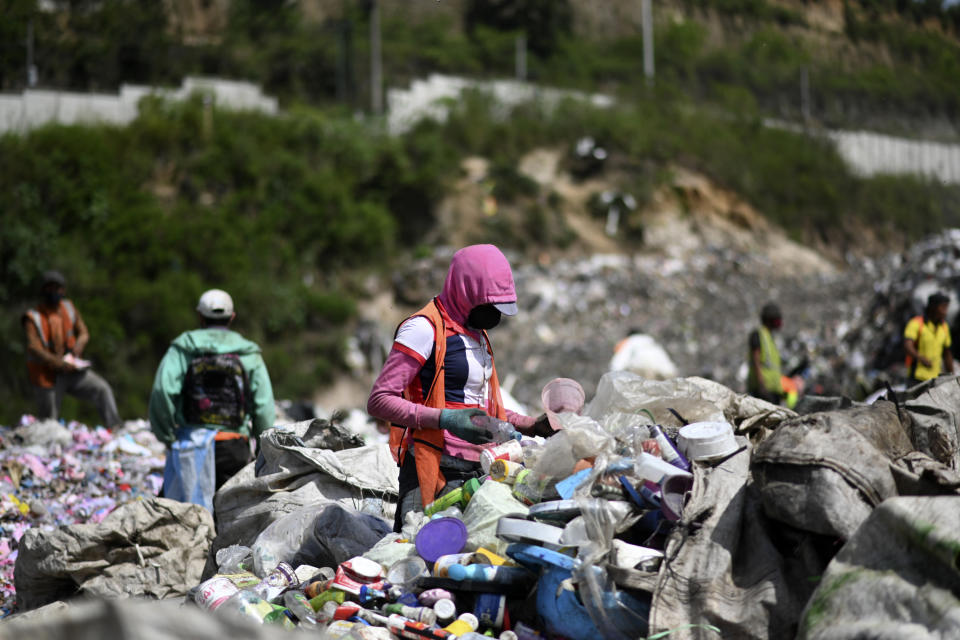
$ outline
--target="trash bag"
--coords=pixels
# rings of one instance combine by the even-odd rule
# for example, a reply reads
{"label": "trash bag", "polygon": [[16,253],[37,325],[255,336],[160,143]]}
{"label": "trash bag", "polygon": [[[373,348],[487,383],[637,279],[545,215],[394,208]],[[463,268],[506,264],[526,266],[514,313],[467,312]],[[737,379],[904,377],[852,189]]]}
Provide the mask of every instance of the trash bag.
{"label": "trash bag", "polygon": [[960,469],[960,378],[943,376],[923,383],[896,395],[903,403],[903,408],[910,418],[910,437],[915,449],[928,455],[934,459],[955,470]]}
{"label": "trash bag", "polygon": [[213,520],[210,512],[200,506],[161,498],[129,502],[119,507],[98,524],[67,525],[51,531],[35,528],[27,530],[21,539],[14,573],[18,609],[27,610],[77,595],[113,597],[145,596],[162,599],[183,596],[200,581],[207,553],[214,536]]}
{"label": "trash bag", "polygon": [[924,638],[954,638],[960,636],[960,577],[957,571],[957,555],[960,548],[960,496],[898,497],[887,500],[875,509],[829,564],[801,617],[798,640],[828,639],[832,640]]}
{"label": "trash bag", "polygon": [[286,562],[295,567],[304,564],[334,567],[351,558],[365,553],[392,531],[392,527],[383,519],[346,508],[335,502],[304,507],[275,521],[259,535],[253,545],[254,573],[264,578],[280,562]]}
{"label": "trash bag", "polygon": [[[738,433],[751,435],[752,441],[757,442],[767,435],[768,430],[787,418],[796,415],[793,411],[744,394],[739,394],[720,384],[700,377],[690,377],[666,381],[647,380],[630,372],[608,372],[600,378],[595,396],[581,413],[603,423],[605,415],[616,412],[620,413],[639,414],[644,408],[652,413],[657,424],[678,428],[683,425],[670,409],[674,410],[688,423],[707,421],[726,421],[733,425]],[[640,418],[641,423],[648,423],[647,418]]]}
{"label": "trash bag", "polygon": [[897,495],[897,486],[890,464],[912,451],[912,444],[900,420],[896,406],[892,402],[880,401],[873,405],[807,415],[784,421],[769,438],[759,445],[753,459],[752,470],[768,516],[803,530],[847,539],[867,517],[871,510],[887,498]]}
{"label": "trash bag", "polygon": [[177,431],[176,438],[167,452],[164,473],[163,496],[169,499],[201,505],[212,512],[215,489],[215,442],[216,430],[204,428],[182,428]]}
{"label": "trash bag", "polygon": [[204,579],[216,573],[215,555],[218,550],[233,545],[252,546],[257,537],[273,522],[306,506],[324,503],[337,503],[349,509],[361,509],[366,498],[382,499],[383,519],[392,523],[398,491],[398,477],[397,468],[386,444],[342,449],[337,451],[315,448],[310,444],[342,444],[342,439],[330,436],[327,421],[313,420],[268,430],[261,437],[258,459],[224,484],[215,496],[214,501],[218,535],[212,545],[210,558],[204,571]]}
{"label": "trash bag", "polygon": [[43,616],[22,615],[4,621],[0,626],[0,640],[58,640],[65,637],[74,640],[101,640],[106,637],[115,640],[177,640],[183,638],[198,640],[288,640],[292,637],[290,632],[278,626],[251,624],[240,616],[235,617],[213,615],[197,607],[181,605],[179,601],[150,601],[135,599],[99,599],[87,601],[45,612]]}
{"label": "trash bag", "polygon": [[[732,638],[792,638],[796,629],[796,622],[814,587],[810,580],[820,574],[829,561],[831,548],[818,537],[769,520],[765,515],[758,495],[747,482],[750,475],[750,449],[745,448],[714,466],[693,464],[694,484],[682,517],[668,537],[653,593],[648,632],[651,636],[673,630],[669,637],[673,640]],[[743,437],[737,437],[741,444],[747,443]],[[706,625],[717,627],[718,633]]]}

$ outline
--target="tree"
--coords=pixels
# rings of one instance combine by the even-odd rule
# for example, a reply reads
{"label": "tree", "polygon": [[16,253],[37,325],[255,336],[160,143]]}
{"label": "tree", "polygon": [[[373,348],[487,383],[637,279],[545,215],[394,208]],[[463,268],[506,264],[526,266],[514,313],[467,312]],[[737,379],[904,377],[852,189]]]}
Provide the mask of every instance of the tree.
{"label": "tree", "polygon": [[572,22],[572,11],[568,0],[468,0],[465,12],[465,28],[472,37],[476,32],[476,27],[480,25],[503,31],[525,31],[530,51],[545,58],[550,56],[558,45],[561,38],[571,32]]}

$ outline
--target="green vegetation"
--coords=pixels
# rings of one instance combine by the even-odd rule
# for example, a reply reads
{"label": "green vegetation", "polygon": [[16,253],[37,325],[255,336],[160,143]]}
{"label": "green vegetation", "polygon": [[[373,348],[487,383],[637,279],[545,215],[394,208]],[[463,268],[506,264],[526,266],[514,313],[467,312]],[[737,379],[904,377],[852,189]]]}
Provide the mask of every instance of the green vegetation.
{"label": "green vegetation", "polygon": [[[813,118],[829,126],[870,126],[904,133],[928,118],[957,121],[960,114],[960,4],[945,6],[938,0],[845,0],[842,32],[825,32],[807,20],[808,4],[765,0],[674,0],[657,5],[656,18],[657,82],[698,101],[725,108],[732,88],[768,115],[799,120],[801,74],[808,74]],[[176,17],[163,13],[165,4],[144,0],[72,0],[60,14],[38,11],[37,0],[0,0],[0,91],[22,89],[27,56],[23,45],[28,23],[32,18],[41,86],[86,90],[114,90],[123,82],[175,85],[187,74],[215,75],[251,80],[286,104],[341,105],[356,108],[369,103],[365,69],[369,66],[368,16],[365,2],[342,2],[339,14],[322,22],[305,20],[297,3],[280,0],[231,0],[224,24],[207,39],[186,38]],[[587,10],[566,0],[469,0],[460,15],[422,8],[413,16],[385,11],[382,23],[384,74],[388,86],[400,86],[432,72],[505,77],[513,76],[515,35],[525,33],[529,47],[528,73],[533,80],[555,85],[612,92],[629,97],[648,94],[642,74],[642,39],[638,30],[624,29],[614,38],[577,29],[578,12]]]}
{"label": "green vegetation", "polygon": [[197,324],[193,308],[200,292],[214,286],[229,290],[237,302],[237,329],[261,344],[280,397],[304,397],[322,381],[331,379],[341,361],[342,331],[354,314],[354,292],[365,268],[386,262],[397,244],[413,238],[429,221],[429,213],[455,163],[454,151],[428,136],[392,139],[348,118],[329,118],[310,112],[283,118],[210,111],[197,100],[185,105],[144,102],[141,116],[130,128],[48,126],[25,137],[0,138],[0,298],[8,311],[0,323],[0,386],[6,424],[19,410],[29,410],[19,315],[32,301],[38,271],[56,267],[68,274],[69,290],[92,330],[91,357],[115,387],[124,415],[143,415],[153,369],[172,338]]}
{"label": "green vegetation", "polygon": [[[915,237],[960,221],[955,206],[959,190],[908,177],[857,178],[851,174],[831,147],[817,139],[761,126],[755,111],[744,108],[739,119],[714,114],[667,95],[613,109],[595,109],[570,101],[551,110],[527,104],[504,116],[478,93],[460,99],[446,123],[424,122],[404,137],[392,138],[379,131],[376,124],[300,108],[281,118],[205,109],[199,98],[181,105],[145,100],[140,118],[127,128],[49,126],[22,137],[0,137],[0,305],[9,312],[0,320],[0,422],[8,423],[30,408],[19,314],[32,302],[36,275],[44,268],[60,268],[93,334],[90,355],[115,388],[125,416],[142,416],[156,364],[173,337],[196,325],[193,307],[200,292],[214,286],[230,290],[238,305],[237,329],[262,344],[279,397],[302,398],[341,369],[343,336],[350,327],[364,274],[388,268],[396,254],[422,252],[423,235],[434,226],[433,211],[466,154],[491,157],[498,199],[520,212],[517,218],[494,217],[476,231],[476,239],[534,251],[546,246],[566,246],[573,238],[559,211],[558,199],[512,169],[523,153],[540,146],[572,145],[585,134],[606,146],[628,189],[643,203],[674,162],[701,171],[734,190],[798,237],[857,235],[867,224],[876,232]],[[642,234],[639,208],[621,223]]]}

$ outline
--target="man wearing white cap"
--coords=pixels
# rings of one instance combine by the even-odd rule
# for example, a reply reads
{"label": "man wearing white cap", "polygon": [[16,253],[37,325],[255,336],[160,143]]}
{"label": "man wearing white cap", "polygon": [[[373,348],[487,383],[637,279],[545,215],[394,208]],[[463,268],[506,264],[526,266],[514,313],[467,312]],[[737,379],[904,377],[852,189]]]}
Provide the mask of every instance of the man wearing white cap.
{"label": "man wearing white cap", "polygon": [[[159,365],[150,397],[149,416],[152,432],[175,453],[182,442],[197,441],[196,433],[213,438],[217,489],[251,460],[250,438],[258,438],[263,431],[272,427],[274,418],[274,400],[271,382],[259,346],[229,328],[236,315],[230,294],[218,289],[211,289],[202,294],[196,309],[202,328],[184,332],[173,341]],[[171,477],[171,455],[169,453],[163,491],[167,497],[196,501],[181,495],[167,495],[172,481],[178,484],[184,479]]]}

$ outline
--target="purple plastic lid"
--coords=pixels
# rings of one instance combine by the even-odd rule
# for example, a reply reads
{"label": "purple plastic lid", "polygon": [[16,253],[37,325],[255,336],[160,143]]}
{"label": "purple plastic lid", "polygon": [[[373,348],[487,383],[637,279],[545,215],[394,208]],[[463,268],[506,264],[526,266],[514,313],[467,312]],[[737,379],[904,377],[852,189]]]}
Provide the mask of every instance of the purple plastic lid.
{"label": "purple plastic lid", "polygon": [[429,521],[419,531],[415,539],[415,547],[419,555],[429,563],[434,563],[441,555],[455,554],[461,552],[465,545],[468,535],[466,525],[460,520],[451,516]]}

